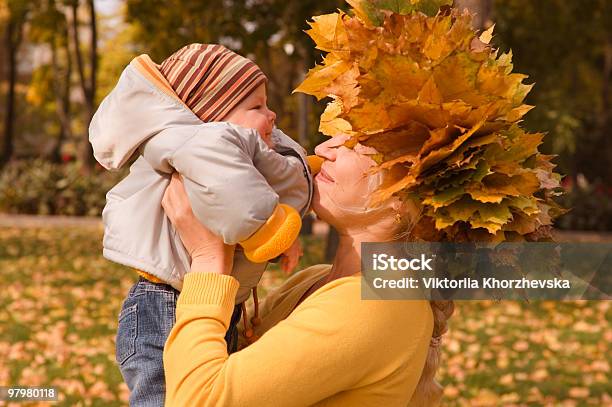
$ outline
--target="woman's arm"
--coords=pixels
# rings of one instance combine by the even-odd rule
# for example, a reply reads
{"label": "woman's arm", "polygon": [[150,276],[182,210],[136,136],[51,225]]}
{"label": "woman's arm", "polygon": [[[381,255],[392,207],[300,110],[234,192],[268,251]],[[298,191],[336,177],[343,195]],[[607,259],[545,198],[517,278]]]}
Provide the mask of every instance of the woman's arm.
{"label": "woman's arm", "polygon": [[192,210],[180,173],[174,172],[162,199],[162,207],[179,234],[181,240],[192,260],[191,267],[191,272],[204,272],[229,275],[232,269],[235,245],[226,245],[220,237],[214,234],[200,223],[195,216]]}

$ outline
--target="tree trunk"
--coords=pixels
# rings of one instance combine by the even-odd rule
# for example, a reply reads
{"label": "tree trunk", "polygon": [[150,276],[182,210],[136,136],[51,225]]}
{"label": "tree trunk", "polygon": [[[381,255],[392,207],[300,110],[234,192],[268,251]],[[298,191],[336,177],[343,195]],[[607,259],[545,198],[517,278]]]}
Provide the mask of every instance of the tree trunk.
{"label": "tree trunk", "polygon": [[339,237],[338,233],[335,228],[330,225],[328,234],[327,238],[325,254],[325,261],[329,263],[333,261],[335,255],[338,248],[339,241]]}
{"label": "tree trunk", "polygon": [[7,24],[5,42],[5,46],[7,51],[8,69],[8,90],[6,100],[4,131],[4,144],[0,158],[0,169],[13,158],[14,150],[14,129],[16,96],[15,91],[17,79],[17,54],[19,46],[21,42],[23,27],[21,19],[11,16]]}
{"label": "tree trunk", "polygon": [[52,60],[52,65],[54,80],[54,85],[56,112],[60,125],[60,131],[57,142],[54,148],[52,155],[53,162],[61,162],[61,149],[65,140],[72,138],[72,133],[70,119],[70,80],[72,69],[72,60],[68,44],[68,33],[66,27],[62,33],[63,36],[62,41],[65,45],[66,61],[66,68],[62,70],[58,61],[58,50],[55,38],[51,40]]}
{"label": "tree trunk", "polygon": [[314,216],[311,214],[306,214],[303,218],[302,222],[302,226],[300,230],[300,235],[311,236],[313,233]]}
{"label": "tree trunk", "polygon": [[[87,129],[95,112],[95,99],[97,67],[97,31],[95,15],[95,8],[93,0],[87,0],[90,22],[90,77],[86,79],[82,52],[81,54],[78,15],[78,1],[74,0],[71,4],[72,18],[72,34],[74,46],[75,56],[80,85],[83,94],[84,102],[84,114],[85,126]],[[86,131],[84,139],[82,140],[79,152],[79,160],[86,171],[91,170],[95,163],[92,148],[88,140],[88,132]]]}
{"label": "tree trunk", "polygon": [[98,61],[97,38],[97,27],[94,0],[88,0],[87,4],[88,4],[90,23],[91,40],[90,47],[90,64],[91,68],[90,85],[90,91],[91,105],[95,108],[95,102],[97,82]]}
{"label": "tree trunk", "polygon": [[[308,149],[310,148],[309,137],[309,117],[310,105],[309,96],[301,92],[298,95],[299,106],[298,109],[298,141],[304,148]],[[307,72],[308,70],[307,62],[305,58],[302,58],[303,63],[302,70],[303,73]],[[305,78],[305,74],[301,75],[300,82]],[[294,86],[297,87],[299,83]]]}
{"label": "tree trunk", "polygon": [[[2,44],[0,47],[0,84],[4,84],[8,80],[7,75],[7,63],[4,61],[8,61],[8,51],[6,48],[6,36],[8,32],[8,27],[4,25],[0,25],[4,29],[2,33],[3,36],[1,40]],[[2,139],[0,136],[0,143]],[[5,95],[1,95],[0,97],[3,96]]]}
{"label": "tree trunk", "polygon": [[609,136],[612,129],[612,115],[609,111],[612,109],[611,102],[611,91],[610,82],[612,75],[612,37],[608,37],[604,45],[603,54],[604,61],[603,65],[602,96],[602,110],[599,122],[600,132],[606,153],[604,153],[603,157],[612,157],[612,137]]}

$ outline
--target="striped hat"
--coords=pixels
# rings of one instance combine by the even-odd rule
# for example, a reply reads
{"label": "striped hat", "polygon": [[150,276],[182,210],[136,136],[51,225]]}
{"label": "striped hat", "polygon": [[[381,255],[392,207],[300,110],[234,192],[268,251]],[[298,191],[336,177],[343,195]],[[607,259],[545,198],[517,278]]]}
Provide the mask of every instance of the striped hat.
{"label": "striped hat", "polygon": [[204,122],[219,121],[259,86],[267,82],[267,78],[256,64],[250,60],[229,50],[222,45],[194,43],[186,46],[177,51],[161,63],[159,69],[181,100]]}

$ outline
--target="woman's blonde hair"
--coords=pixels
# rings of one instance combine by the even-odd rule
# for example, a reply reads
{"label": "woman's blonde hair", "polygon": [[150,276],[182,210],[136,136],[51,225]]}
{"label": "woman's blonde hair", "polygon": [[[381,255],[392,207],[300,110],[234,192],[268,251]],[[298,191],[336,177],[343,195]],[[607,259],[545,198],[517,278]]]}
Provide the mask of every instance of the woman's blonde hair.
{"label": "woman's blonde hair", "polygon": [[430,301],[431,306],[434,318],[434,328],[424,367],[421,376],[410,401],[408,405],[411,407],[430,407],[439,405],[443,394],[443,388],[435,379],[435,375],[439,366],[440,356],[441,336],[447,331],[447,321],[454,312],[454,303],[451,299],[447,301]]}
{"label": "woman's blonde hair", "polygon": [[[434,326],[425,364],[418,383],[408,405],[411,407],[430,407],[440,405],[443,393],[443,387],[434,379],[439,366],[440,358],[440,351],[442,335],[448,331],[447,322],[454,312],[454,303],[451,299],[447,301],[430,301],[434,322]],[[398,228],[394,241],[407,241],[412,240],[412,232],[414,227],[422,213],[422,207],[416,202],[409,200],[404,200],[397,214]]]}

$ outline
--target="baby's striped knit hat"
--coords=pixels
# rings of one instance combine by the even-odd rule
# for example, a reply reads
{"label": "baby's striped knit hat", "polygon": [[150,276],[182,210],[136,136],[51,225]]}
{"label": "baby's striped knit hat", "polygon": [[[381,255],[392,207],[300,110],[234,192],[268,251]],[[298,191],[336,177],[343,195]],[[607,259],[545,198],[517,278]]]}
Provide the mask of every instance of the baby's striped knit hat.
{"label": "baby's striped knit hat", "polygon": [[203,44],[195,43],[183,47],[162,62],[160,66],[160,71],[183,102],[204,122],[219,121],[259,86],[267,82],[267,78],[256,64],[250,60],[218,44]]}

